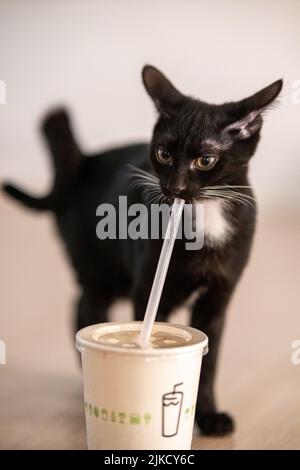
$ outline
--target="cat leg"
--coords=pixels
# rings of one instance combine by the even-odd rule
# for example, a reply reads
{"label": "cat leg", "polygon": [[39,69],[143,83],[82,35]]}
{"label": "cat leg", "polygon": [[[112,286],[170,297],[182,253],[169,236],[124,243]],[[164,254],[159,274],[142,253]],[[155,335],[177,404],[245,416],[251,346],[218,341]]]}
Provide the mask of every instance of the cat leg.
{"label": "cat leg", "polygon": [[[146,289],[141,287],[135,289],[133,296],[134,310],[134,319],[141,322],[144,318],[148,301],[150,289]],[[168,320],[167,319],[168,315],[172,308],[172,306],[162,298],[160,302],[155,322],[156,321],[164,322]]]}
{"label": "cat leg", "polygon": [[[156,321],[164,322],[168,321],[168,317],[173,310],[184,302],[188,295],[181,287],[179,283],[174,282],[174,274],[169,271],[163,290],[159,304],[156,319]],[[142,321],[144,317],[154,277],[154,274],[156,266],[153,267],[145,268],[143,274],[139,280],[139,282],[135,287],[133,291],[134,316],[136,320]]]}
{"label": "cat leg", "polygon": [[78,302],[77,310],[76,323],[76,331],[87,326],[98,323],[107,322],[107,311],[110,305],[112,300],[107,294],[96,291],[84,290]]}
{"label": "cat leg", "polygon": [[206,435],[224,435],[233,431],[234,427],[233,419],[226,413],[221,413],[217,411],[214,394],[214,382],[221,337],[224,324],[225,311],[234,287],[229,285],[225,282],[215,282],[209,286],[207,291],[197,299],[192,311],[191,322],[192,326],[201,330],[206,333],[209,339],[209,352],[203,358],[196,409],[196,420],[202,433]]}

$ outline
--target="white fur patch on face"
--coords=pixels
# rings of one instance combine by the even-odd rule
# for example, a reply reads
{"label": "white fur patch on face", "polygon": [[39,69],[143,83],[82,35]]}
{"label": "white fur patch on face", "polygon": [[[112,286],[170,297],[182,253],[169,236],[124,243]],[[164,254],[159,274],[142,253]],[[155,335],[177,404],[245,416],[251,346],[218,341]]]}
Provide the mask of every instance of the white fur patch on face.
{"label": "white fur patch on face", "polygon": [[220,200],[208,200],[199,201],[198,204],[203,204],[204,208],[204,244],[211,246],[218,246],[224,244],[229,239],[233,232],[233,228],[229,221],[228,217],[226,215],[224,206],[224,202]]}

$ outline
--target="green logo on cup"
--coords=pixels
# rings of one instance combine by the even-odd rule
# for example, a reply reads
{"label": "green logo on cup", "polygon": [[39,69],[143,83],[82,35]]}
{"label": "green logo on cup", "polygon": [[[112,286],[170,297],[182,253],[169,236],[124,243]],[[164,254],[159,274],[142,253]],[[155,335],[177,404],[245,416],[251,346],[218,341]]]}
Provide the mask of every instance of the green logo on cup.
{"label": "green logo on cup", "polygon": [[131,414],[130,417],[130,424],[134,424],[137,425],[141,424],[141,422],[140,415],[138,414]]}
{"label": "green logo on cup", "polygon": [[123,424],[140,425],[144,424],[145,425],[149,425],[151,421],[151,413],[146,413],[142,415],[138,413],[132,413],[128,414],[124,412],[117,412],[114,410],[109,410],[105,408],[101,408],[101,412],[99,411],[99,407],[89,403],[85,401],[85,409],[88,414],[105,422],[109,422]]}
{"label": "green logo on cup", "polygon": [[124,424],[126,419],[126,413],[120,412],[118,414],[119,418],[119,422],[120,424]]}

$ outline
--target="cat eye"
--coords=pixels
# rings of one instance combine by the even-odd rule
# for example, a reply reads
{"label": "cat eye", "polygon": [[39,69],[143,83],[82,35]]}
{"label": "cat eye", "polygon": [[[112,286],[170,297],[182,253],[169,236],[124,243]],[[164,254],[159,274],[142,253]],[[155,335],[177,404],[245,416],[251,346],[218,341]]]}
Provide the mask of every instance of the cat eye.
{"label": "cat eye", "polygon": [[160,147],[159,147],[155,149],[155,154],[157,161],[164,165],[172,165],[173,159],[170,153],[166,150]]}
{"label": "cat eye", "polygon": [[197,159],[193,162],[193,166],[194,168],[202,171],[206,171],[211,169],[216,163],[218,159],[216,156],[211,156],[207,155],[209,156],[202,156]]}

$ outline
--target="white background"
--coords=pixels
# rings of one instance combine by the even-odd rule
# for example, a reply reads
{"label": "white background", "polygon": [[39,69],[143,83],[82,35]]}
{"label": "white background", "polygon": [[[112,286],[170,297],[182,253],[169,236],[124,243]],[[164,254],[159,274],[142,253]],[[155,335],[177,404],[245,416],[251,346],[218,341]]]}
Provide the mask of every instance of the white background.
{"label": "white background", "polygon": [[285,83],[279,106],[267,116],[259,149],[251,165],[251,180],[256,187],[262,208],[288,211],[300,208],[300,151],[299,128],[300,106],[292,103],[292,83],[300,78],[300,1],[294,0],[154,1],[115,1],[28,0],[24,1],[2,0],[0,4],[0,79],[7,83],[7,105],[0,105],[0,164],[1,180],[10,178],[27,188],[40,192],[46,191],[51,179],[49,162],[38,131],[38,125],[41,118],[50,107],[63,104],[71,110],[76,131],[84,150],[90,151],[130,141],[149,139],[155,116],[152,105],[141,84],[140,72],[144,63],[150,63],[162,69],[183,92],[211,102],[238,100],[282,77]]}

